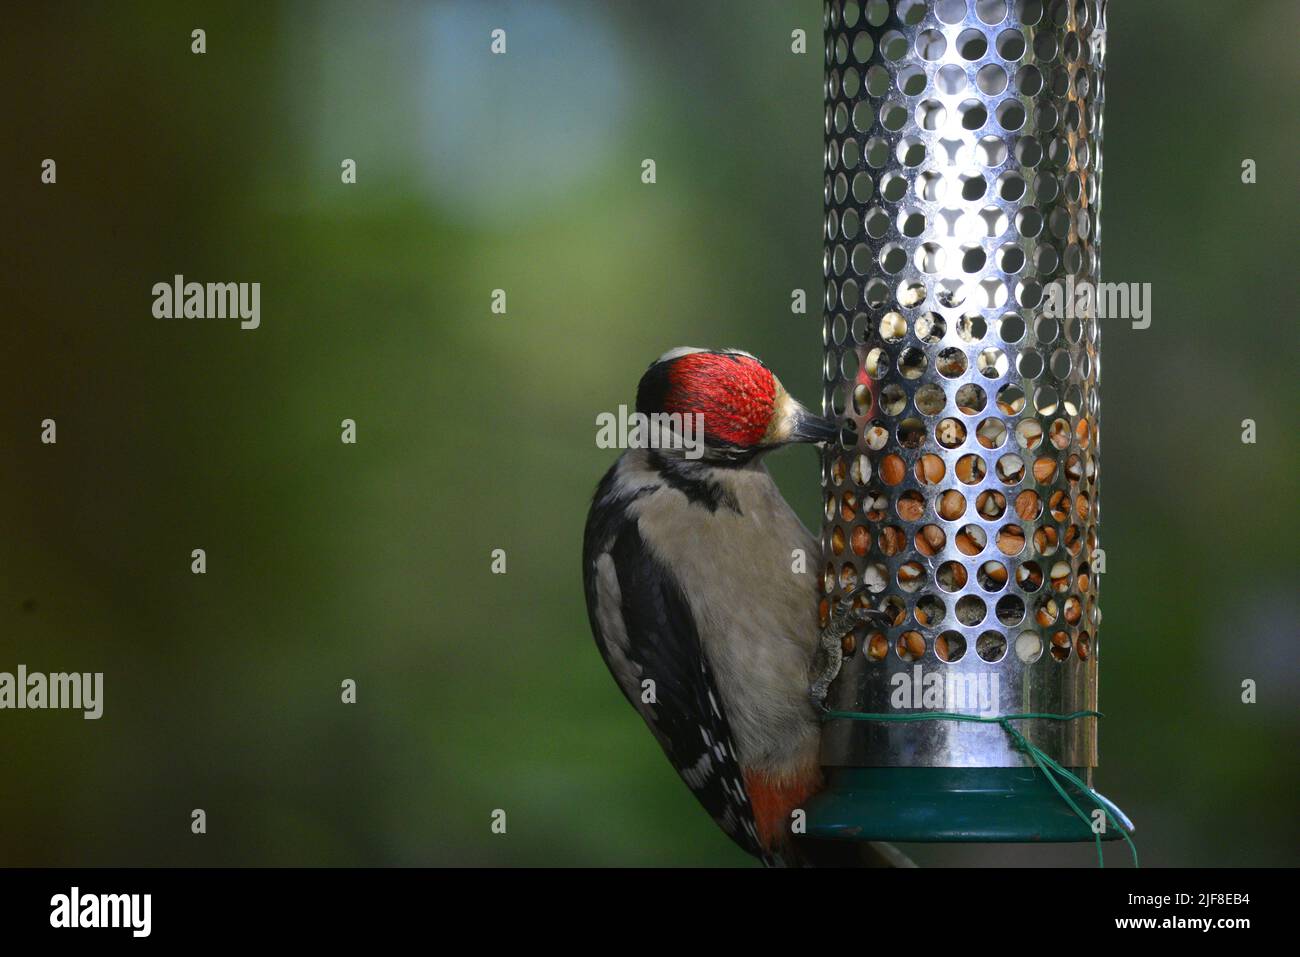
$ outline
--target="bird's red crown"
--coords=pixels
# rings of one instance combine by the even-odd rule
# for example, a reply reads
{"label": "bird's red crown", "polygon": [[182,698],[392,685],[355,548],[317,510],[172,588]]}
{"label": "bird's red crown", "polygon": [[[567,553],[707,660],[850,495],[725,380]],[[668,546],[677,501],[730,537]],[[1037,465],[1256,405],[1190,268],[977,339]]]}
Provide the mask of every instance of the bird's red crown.
{"label": "bird's red crown", "polygon": [[777,383],[770,370],[758,360],[748,355],[731,352],[696,352],[683,355],[668,363],[662,410],[670,413],[703,414],[706,437],[714,441],[741,447],[756,446],[762,441],[770,426],[777,398]]}

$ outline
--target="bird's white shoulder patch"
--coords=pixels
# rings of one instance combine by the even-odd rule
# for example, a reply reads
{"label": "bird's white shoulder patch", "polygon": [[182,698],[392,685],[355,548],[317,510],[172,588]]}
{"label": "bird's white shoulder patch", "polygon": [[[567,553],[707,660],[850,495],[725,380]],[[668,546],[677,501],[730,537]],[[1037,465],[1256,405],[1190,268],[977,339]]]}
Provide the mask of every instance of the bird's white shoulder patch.
{"label": "bird's white shoulder patch", "polygon": [[630,656],[631,644],[622,612],[622,593],[613,557],[606,551],[595,560],[596,600],[595,615],[604,639],[604,645],[608,658],[608,667],[622,690],[645,721],[662,746],[667,745],[657,726],[654,706],[643,699],[641,684],[645,669]]}

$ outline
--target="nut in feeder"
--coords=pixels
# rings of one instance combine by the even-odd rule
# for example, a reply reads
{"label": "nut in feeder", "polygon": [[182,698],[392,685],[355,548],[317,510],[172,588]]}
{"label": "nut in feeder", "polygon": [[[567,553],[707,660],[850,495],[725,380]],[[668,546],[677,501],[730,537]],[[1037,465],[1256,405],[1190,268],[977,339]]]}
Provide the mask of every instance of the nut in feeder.
{"label": "nut in feeder", "polygon": [[830,687],[822,752],[829,785],[809,809],[809,836],[840,839],[1046,841],[1094,840],[1095,833],[1057,789],[1039,756],[1088,783],[1097,761],[1098,576],[1094,574],[1098,513],[1098,326],[1090,311],[1055,314],[1050,286],[1097,282],[1105,0],[833,0],[825,6],[825,411],[843,423],[841,439],[824,450],[823,613],[856,590],[893,617],[883,631],[864,626],[844,641],[842,670]]}

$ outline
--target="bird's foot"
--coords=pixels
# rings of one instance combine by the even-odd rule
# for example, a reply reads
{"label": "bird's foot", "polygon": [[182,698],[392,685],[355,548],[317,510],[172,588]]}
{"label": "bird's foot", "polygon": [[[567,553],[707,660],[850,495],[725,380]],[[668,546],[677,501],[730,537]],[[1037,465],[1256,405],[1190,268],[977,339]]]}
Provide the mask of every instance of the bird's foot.
{"label": "bird's foot", "polygon": [[825,701],[831,684],[841,669],[843,658],[842,639],[861,624],[875,624],[884,628],[892,623],[892,617],[886,612],[876,609],[859,607],[856,600],[867,591],[867,586],[862,586],[840,599],[827,625],[821,632],[820,645],[825,661],[824,667],[810,688],[810,696],[816,711],[825,711]]}

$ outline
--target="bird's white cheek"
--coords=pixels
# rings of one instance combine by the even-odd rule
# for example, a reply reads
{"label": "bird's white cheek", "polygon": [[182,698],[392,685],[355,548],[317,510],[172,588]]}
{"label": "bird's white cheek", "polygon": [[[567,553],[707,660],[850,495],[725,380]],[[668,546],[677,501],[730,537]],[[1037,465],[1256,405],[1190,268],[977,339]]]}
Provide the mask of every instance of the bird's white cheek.
{"label": "bird's white cheek", "polygon": [[767,433],[764,437],[764,444],[779,444],[789,440],[794,430],[796,408],[792,399],[783,390],[779,396],[772,420]]}

